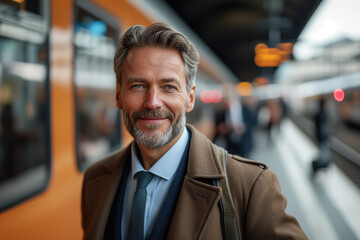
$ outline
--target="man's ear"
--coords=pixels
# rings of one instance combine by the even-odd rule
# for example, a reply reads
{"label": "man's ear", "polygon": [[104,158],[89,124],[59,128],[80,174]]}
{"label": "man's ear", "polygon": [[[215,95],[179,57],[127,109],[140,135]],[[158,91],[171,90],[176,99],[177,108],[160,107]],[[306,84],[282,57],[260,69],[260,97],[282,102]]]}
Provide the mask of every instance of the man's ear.
{"label": "man's ear", "polygon": [[187,112],[191,112],[194,108],[195,104],[195,89],[196,87],[197,86],[193,85],[190,90],[188,98],[188,103],[187,103],[185,111]]}
{"label": "man's ear", "polygon": [[121,110],[122,110],[122,103],[120,93],[120,86],[118,82],[116,84],[116,104],[118,109]]}

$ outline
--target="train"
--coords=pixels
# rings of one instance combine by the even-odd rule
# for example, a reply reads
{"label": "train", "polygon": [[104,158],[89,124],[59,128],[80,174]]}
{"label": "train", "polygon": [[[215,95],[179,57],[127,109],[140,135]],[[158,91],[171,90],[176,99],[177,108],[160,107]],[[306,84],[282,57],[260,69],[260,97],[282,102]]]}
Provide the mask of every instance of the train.
{"label": "train", "polygon": [[[81,214],[81,194],[83,174],[87,167],[109,153],[126,145],[131,141],[131,137],[124,129],[119,112],[115,104],[115,75],[113,71],[113,58],[119,37],[123,31],[135,24],[148,25],[157,21],[129,1],[97,0],[92,1],[80,0],[49,1],[45,0],[26,0],[22,1],[2,0],[0,4],[0,114],[1,118],[0,131],[0,239],[82,239]],[[199,66],[199,87],[212,85],[217,86],[227,78],[228,71],[220,68],[205,53],[200,51],[202,59]],[[197,110],[192,119],[194,124],[206,118]],[[200,101],[196,109],[204,109]],[[203,127],[204,132],[212,127]]]}
{"label": "train", "polygon": [[[234,89],[239,80],[173,12],[159,1],[133,0],[0,0],[0,239],[81,239],[83,234],[81,224],[81,191],[84,171],[92,164],[112,152],[129,144],[133,140],[125,129],[115,102],[115,75],[113,69],[113,58],[120,35],[131,26],[138,24],[146,26],[158,21],[167,22],[182,32],[196,45],[201,57],[196,83],[196,108],[187,116],[187,120],[213,141],[215,134],[214,114],[221,106],[228,88]],[[278,68],[278,84],[254,87],[252,95],[259,103],[284,97],[294,111],[310,118],[316,110],[319,96],[328,98],[332,120],[352,128],[350,132],[356,131],[354,139],[358,140],[359,120],[359,63],[349,64],[346,58],[337,68],[337,72],[332,75],[320,75],[329,70],[311,62],[303,63],[291,61]],[[345,90],[345,99],[339,102],[331,97],[336,86]],[[310,64],[313,69],[322,73],[313,72],[307,69],[298,73],[299,65]],[[281,78],[293,81],[282,82]]]}

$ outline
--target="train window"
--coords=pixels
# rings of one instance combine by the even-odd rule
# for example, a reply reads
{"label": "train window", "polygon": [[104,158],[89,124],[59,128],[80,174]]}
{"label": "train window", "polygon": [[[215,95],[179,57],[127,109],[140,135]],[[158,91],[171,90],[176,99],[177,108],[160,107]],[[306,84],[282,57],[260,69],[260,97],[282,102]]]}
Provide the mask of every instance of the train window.
{"label": "train window", "polygon": [[0,7],[0,212],[44,190],[48,183],[50,172],[50,140],[49,117],[49,94],[48,33],[48,19],[47,15],[49,10],[47,1],[19,1],[17,2],[0,0]]}
{"label": "train window", "polygon": [[120,147],[121,139],[120,114],[116,107],[115,100],[116,79],[113,70],[113,59],[116,49],[116,44],[119,32],[117,20],[113,18],[107,13],[95,5],[87,1],[75,1],[74,56],[74,80],[75,88],[76,116],[76,144],[78,165],[80,170],[84,170],[91,164],[95,162],[112,151]]}

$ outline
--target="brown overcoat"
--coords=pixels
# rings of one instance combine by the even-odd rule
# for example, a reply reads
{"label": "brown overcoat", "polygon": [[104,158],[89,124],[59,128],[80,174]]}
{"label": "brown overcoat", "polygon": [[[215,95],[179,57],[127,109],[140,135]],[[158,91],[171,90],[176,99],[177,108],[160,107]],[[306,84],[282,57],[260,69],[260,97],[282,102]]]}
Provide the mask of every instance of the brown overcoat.
{"label": "brown overcoat", "polygon": [[[281,193],[280,186],[275,174],[264,164],[234,156],[229,154],[227,160],[227,172],[235,208],[238,214],[239,230],[241,239],[307,239],[296,219],[285,212],[286,204],[286,199]],[[191,137],[187,173],[184,180],[168,234],[167,239],[175,240],[179,239],[201,239],[205,240],[222,239],[220,220],[220,212],[218,202],[221,195],[221,189],[210,184],[212,179],[220,179],[224,177],[223,171],[217,159],[213,144],[204,136],[188,124],[187,128],[191,131]],[[82,196],[82,222],[84,233],[84,239],[103,239],[107,221],[112,204],[122,173],[125,161],[130,159],[130,146],[111,155],[90,167],[85,173]]]}

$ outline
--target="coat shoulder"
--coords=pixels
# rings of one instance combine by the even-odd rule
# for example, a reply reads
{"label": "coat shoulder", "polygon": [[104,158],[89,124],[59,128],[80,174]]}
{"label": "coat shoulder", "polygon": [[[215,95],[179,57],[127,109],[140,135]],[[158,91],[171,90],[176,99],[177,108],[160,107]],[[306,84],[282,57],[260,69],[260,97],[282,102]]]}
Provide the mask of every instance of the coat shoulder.
{"label": "coat shoulder", "polygon": [[246,183],[247,186],[251,188],[252,185],[257,181],[258,177],[266,173],[270,173],[272,172],[267,165],[261,162],[247,159],[236,155],[228,154],[227,161],[227,174],[230,181]]}
{"label": "coat shoulder", "polygon": [[228,160],[229,158],[231,159],[236,161],[234,162],[238,162],[249,166],[259,168],[263,170],[265,170],[269,168],[268,165],[265,164],[261,162],[244,158],[236,155],[228,154]]}

